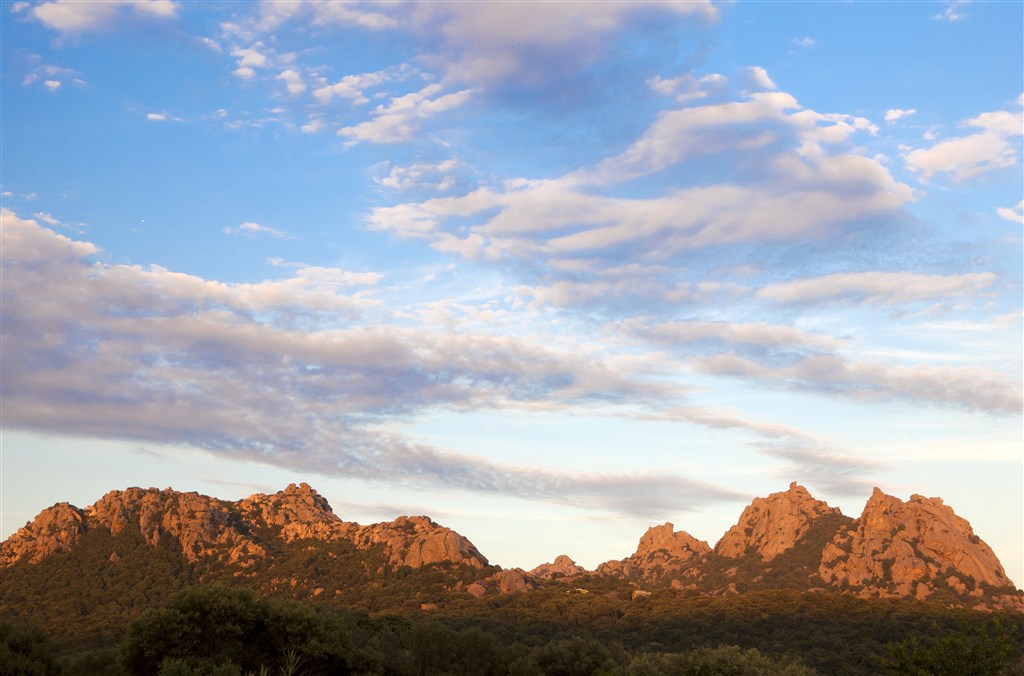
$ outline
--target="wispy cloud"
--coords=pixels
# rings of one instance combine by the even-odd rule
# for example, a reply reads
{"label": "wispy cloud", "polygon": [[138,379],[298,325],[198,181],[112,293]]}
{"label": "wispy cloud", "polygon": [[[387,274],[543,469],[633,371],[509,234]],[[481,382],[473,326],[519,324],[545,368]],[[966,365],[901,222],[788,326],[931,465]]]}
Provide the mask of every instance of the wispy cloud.
{"label": "wispy cloud", "polygon": [[227,226],[222,229],[227,234],[235,235],[239,234],[252,236],[257,235],[266,235],[280,239],[291,239],[293,236],[283,231],[254,222],[244,222],[236,227]]}
{"label": "wispy cloud", "polygon": [[1018,223],[1024,224],[1024,199],[1013,208],[1001,207],[997,209],[997,213],[1001,218]]}
{"label": "wispy cloud", "polygon": [[947,0],[945,3],[946,7],[943,11],[932,16],[933,20],[946,21],[952,23],[961,21],[967,18],[967,14],[963,13],[962,9],[969,4],[971,0]]}
{"label": "wispy cloud", "polygon": [[338,135],[347,137],[353,142],[391,143],[410,140],[421,127],[425,120],[447,110],[463,105],[473,96],[473,89],[466,89],[449,93],[443,93],[443,85],[433,83],[418,91],[393,98],[387,106],[379,106],[373,111],[371,119],[356,125],[343,127],[338,131]]}
{"label": "wispy cloud", "polygon": [[864,361],[853,361],[836,354],[822,354],[808,356],[789,366],[771,366],[734,354],[721,354],[693,359],[695,367],[708,374],[739,377],[774,384],[792,389],[831,394],[855,399],[888,401],[901,400],[933,403],[986,413],[1006,415],[1021,415],[1022,399],[1018,382],[1003,372],[980,368],[924,365],[906,366]]}
{"label": "wispy cloud", "polygon": [[783,303],[838,304],[890,304],[940,300],[963,296],[975,296],[983,292],[997,280],[996,274],[990,272],[947,275],[906,272],[872,272],[843,273],[767,285],[756,292],[758,298]]}
{"label": "wispy cloud", "polygon": [[[674,388],[654,379],[656,364],[637,370],[638,362],[528,339],[401,328],[374,323],[321,330],[285,329],[267,318],[297,309],[352,317],[372,304],[344,290],[378,282],[379,275],[300,267],[291,278],[254,284],[225,284],[167,270],[88,262],[99,250],[88,242],[74,242],[5,210],[3,236],[4,308],[11,325],[23,327],[5,337],[4,379],[5,423],[17,428],[107,437],[190,444],[218,453],[334,475],[453,487],[647,514],[736,497],[728,490],[678,477],[646,474],[605,476],[509,467],[419,444],[382,428],[388,420],[437,407],[459,410],[510,407],[540,410],[619,401],[636,403],[672,395]],[[37,303],[34,296],[45,291],[61,303]],[[69,408],[57,421],[51,414],[54,405]]]}
{"label": "wispy cloud", "polygon": [[906,117],[912,116],[917,112],[916,109],[910,108],[912,109],[891,109],[887,110],[884,117],[885,121],[891,123]]}

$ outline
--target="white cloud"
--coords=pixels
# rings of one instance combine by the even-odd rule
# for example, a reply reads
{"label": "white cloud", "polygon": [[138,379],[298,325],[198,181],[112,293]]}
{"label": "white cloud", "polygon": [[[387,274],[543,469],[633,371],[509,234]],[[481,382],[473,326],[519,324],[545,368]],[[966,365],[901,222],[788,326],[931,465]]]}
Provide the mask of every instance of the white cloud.
{"label": "white cloud", "polygon": [[961,21],[965,19],[967,15],[961,12],[961,9],[968,4],[971,0],[947,0],[945,9],[940,13],[932,16],[933,20],[946,21],[953,23]]}
{"label": "white cloud", "polygon": [[982,114],[965,122],[963,126],[982,128],[986,131],[1002,136],[1019,136],[1024,135],[1024,116],[1021,112],[995,111]]}
{"label": "white cloud", "polygon": [[726,344],[776,348],[783,347],[833,350],[840,347],[840,341],[828,336],[808,333],[791,327],[761,323],[743,323],[692,321],[679,321],[650,324],[644,320],[627,320],[624,325],[634,334],[659,344],[678,345],[703,341],[719,341]]}
{"label": "white cloud", "polygon": [[731,376],[776,383],[796,390],[806,390],[865,400],[891,400],[898,399],[926,402],[993,414],[1020,415],[1022,408],[1021,392],[1015,379],[999,371],[979,368],[923,365],[907,366],[861,361],[852,361],[838,355],[811,355],[790,366],[767,366],[731,353],[698,358],[693,361],[695,367],[708,374]]}
{"label": "white cloud", "polygon": [[307,88],[300,73],[292,69],[288,69],[278,74],[277,79],[284,82],[287,92],[292,96],[297,96],[303,93]]}
{"label": "white cloud", "polygon": [[1001,218],[1018,223],[1024,224],[1024,199],[1012,208],[998,208],[997,213]]}
{"label": "white cloud", "polygon": [[890,109],[886,111],[884,118],[886,122],[894,122],[902,118],[911,116],[917,112],[916,109]]}
{"label": "white cloud", "polygon": [[223,228],[223,231],[228,234],[244,234],[249,235],[264,234],[281,239],[290,239],[292,236],[285,232],[253,222],[244,222],[236,228],[228,227]]}
{"label": "white cloud", "polygon": [[380,72],[347,75],[334,84],[321,86],[314,90],[313,95],[316,100],[323,105],[329,103],[335,98],[341,98],[348,99],[353,105],[366,104],[369,100],[364,93],[395,77],[390,73],[381,70]]}
{"label": "white cloud", "polygon": [[665,95],[676,95],[676,100],[681,103],[697,100],[706,97],[709,93],[724,91],[727,81],[724,76],[717,74],[705,75],[698,79],[692,73],[688,72],[673,78],[663,78],[659,76],[648,78],[645,82],[652,90]]}
{"label": "white cloud", "polygon": [[398,166],[391,166],[387,176],[374,178],[378,184],[398,190],[406,190],[416,188],[426,188],[441,192],[450,189],[454,183],[454,178],[451,173],[459,167],[459,160],[451,158],[438,163],[415,163],[406,167]]}
{"label": "white cloud", "polygon": [[[160,268],[90,262],[98,248],[68,239],[4,210],[2,236],[5,314],[9,319],[2,365],[5,391],[5,425],[18,429],[191,445],[224,455],[328,474],[555,500],[634,512],[663,508],[683,490],[696,503],[732,495],[721,489],[669,475],[606,475],[516,468],[419,444],[388,429],[388,423],[435,409],[468,410],[511,408],[543,411],[627,401],[631,412],[648,398],[671,397],[677,390],[660,381],[664,364],[601,353],[577,342],[437,330],[428,326],[402,328],[373,321],[358,323],[357,312],[373,306],[359,295],[344,295],[349,287],[377,284],[380,275],[300,266],[290,278],[253,284],[226,284]],[[302,328],[285,321],[309,312],[330,320],[331,328]],[[647,496],[640,500],[625,500],[632,493]]]}
{"label": "white cloud", "polygon": [[257,69],[269,68],[273,65],[273,61],[268,50],[264,46],[262,42],[257,42],[245,48],[237,47],[231,51],[231,55],[236,57],[237,67],[233,72],[239,79],[250,79],[256,76]]}
{"label": "white cloud", "polygon": [[431,84],[416,92],[393,98],[388,106],[379,106],[372,112],[372,119],[354,126],[343,127],[339,130],[338,135],[347,137],[354,142],[390,143],[410,140],[421,127],[425,120],[436,115],[464,104],[473,96],[474,90],[468,89],[442,95],[442,85]]}
{"label": "white cloud", "polygon": [[322,116],[314,115],[309,118],[307,122],[300,127],[300,132],[307,134],[317,133],[324,128],[326,124]]}
{"label": "white cloud", "polygon": [[63,33],[72,35],[110,28],[130,10],[132,15],[148,18],[167,19],[176,19],[178,4],[169,0],[112,0],[108,2],[81,2],[74,0],[56,0],[35,5],[28,14],[50,29]]}
{"label": "white cloud", "polygon": [[22,85],[29,86],[38,83],[51,91],[56,91],[66,82],[80,87],[86,84],[76,69],[41,63],[40,57],[32,55],[29,61],[34,64],[22,79]]}
{"label": "white cloud", "polygon": [[962,127],[981,128],[982,132],[938,143],[929,148],[912,150],[905,155],[905,162],[908,169],[920,173],[924,181],[929,180],[938,174],[944,174],[956,182],[964,182],[988,171],[1016,165],[1020,150],[1018,137],[1024,133],[1024,119],[1021,112],[995,111],[983,113],[962,123]]}
{"label": "white cloud", "polygon": [[[911,188],[894,180],[885,167],[875,160],[841,149],[855,133],[874,133],[877,129],[865,118],[802,109],[792,96],[782,92],[757,92],[743,101],[686,107],[662,112],[645,132],[622,153],[557,178],[543,180],[519,179],[506,181],[502,189],[483,188],[463,195],[374,209],[367,220],[371,228],[391,231],[404,237],[426,238],[438,250],[495,260],[511,257],[535,259],[626,256],[650,262],[667,259],[692,249],[722,245],[820,238],[851,222],[893,212],[911,199]],[[711,154],[721,154],[718,164],[743,163],[747,180],[738,183],[730,180],[677,187],[663,194],[640,198],[615,196],[614,185],[689,163]],[[567,298],[587,299],[614,290],[665,285],[663,280],[620,282],[569,279],[534,285],[533,302],[561,304]],[[448,227],[457,218],[459,228]]]}
{"label": "white cloud", "polygon": [[163,121],[167,120],[167,115],[162,113],[148,113],[146,117],[152,121]]}
{"label": "white cloud", "polygon": [[[354,25],[375,30],[381,30],[395,28],[399,25],[397,20],[382,13],[364,10],[366,3],[352,2],[311,2],[314,14],[314,23],[320,25],[336,24],[341,25]],[[387,3],[375,5],[379,8],[387,8]]]}
{"label": "white cloud", "polygon": [[764,287],[755,292],[758,298],[783,303],[888,304],[917,302],[951,298],[957,296],[976,296],[992,285],[997,279],[993,273],[967,273],[956,275],[946,275],[905,272],[860,272],[856,273],[842,273],[773,284]]}
{"label": "white cloud", "polygon": [[752,66],[745,69],[745,76],[755,89],[773,91],[777,89],[776,85],[763,67]]}
{"label": "white cloud", "polygon": [[208,37],[199,37],[198,40],[204,45],[210,49],[220,54],[223,50],[220,43],[213,39]]}
{"label": "white cloud", "polygon": [[963,182],[991,170],[1015,165],[1017,161],[1017,154],[1005,137],[987,132],[938,143],[930,148],[913,150],[904,157],[908,170],[919,172],[924,180],[928,180],[939,174],[946,174],[955,182]]}
{"label": "white cloud", "polygon": [[34,217],[47,224],[53,226],[57,226],[61,224],[61,221],[53,215],[46,212],[34,212]]}
{"label": "white cloud", "polygon": [[255,15],[238,21],[224,22],[221,27],[226,36],[247,40],[251,40],[260,35],[276,33],[284,24],[293,21],[307,21],[316,26],[354,26],[374,30],[390,29],[398,26],[398,20],[373,10],[390,8],[387,3],[382,4],[349,0],[335,0],[328,2],[317,0],[263,0],[257,5],[258,11]]}
{"label": "white cloud", "polygon": [[628,26],[663,20],[674,15],[689,15],[699,20],[711,21],[717,16],[717,8],[709,1],[669,3],[639,0],[632,2],[591,3],[583,13],[576,4],[555,2],[519,3],[434,2],[420,4],[412,17],[413,26],[427,40],[440,42],[435,53],[425,58],[444,67],[447,78],[458,81],[488,85],[503,83],[536,85],[570,78],[584,66],[600,58],[614,35]]}
{"label": "white cloud", "polygon": [[800,39],[794,39],[793,42],[798,46],[806,48],[812,47],[816,44],[816,40],[808,36],[806,36]]}

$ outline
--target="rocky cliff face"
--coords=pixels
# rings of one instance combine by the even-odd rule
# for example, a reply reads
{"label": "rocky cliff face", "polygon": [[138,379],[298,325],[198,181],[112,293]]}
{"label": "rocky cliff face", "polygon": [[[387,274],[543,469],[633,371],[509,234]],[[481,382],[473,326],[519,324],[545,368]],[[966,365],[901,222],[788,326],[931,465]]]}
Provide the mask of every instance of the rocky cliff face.
{"label": "rocky cliff face", "polygon": [[243,567],[267,555],[267,531],[288,543],[304,539],[327,541],[346,540],[361,550],[383,544],[386,560],[390,565],[418,568],[429,563],[450,562],[481,568],[488,563],[468,539],[422,516],[400,517],[394,521],[366,526],[344,521],[335,515],[327,501],[304,482],[271,495],[257,494],[237,502],[228,502],[195,493],[182,493],[171,490],[133,488],[109,493],[84,511],[63,503],[47,509],[0,546],[0,567],[22,561],[37,562],[48,556],[71,550],[83,532],[92,529],[105,529],[116,536],[127,528],[138,528],[146,541],[155,546],[165,537],[175,538],[180,544],[183,556],[191,563],[208,558]]}
{"label": "rocky cliff face", "polygon": [[706,542],[697,539],[683,531],[675,532],[673,523],[666,523],[660,526],[651,527],[640,539],[636,552],[626,559],[619,561],[611,561],[601,564],[596,573],[618,577],[629,577],[638,576],[647,580],[653,580],[692,564],[697,558],[712,551]]}
{"label": "rocky cliff face", "polygon": [[[860,517],[838,532],[822,553],[819,575],[827,583],[837,587],[853,589],[863,596],[927,598],[940,588],[980,598],[986,594],[983,585],[1002,589],[1010,584],[1000,563],[991,548],[975,535],[969,523],[955,514],[941,499],[912,495],[906,503],[875,488]],[[1019,605],[1019,595],[1015,601],[1005,599],[996,605]]]}
{"label": "rocky cliff face", "polygon": [[86,529],[85,516],[81,510],[67,503],[59,503],[44,510],[33,520],[0,545],[0,568],[22,560],[35,563],[48,556],[68,551],[76,544],[80,536]]}
{"label": "rocky cliff face", "polygon": [[792,548],[809,530],[816,518],[841,513],[838,509],[812,497],[806,488],[793,481],[787,491],[774,493],[765,498],[756,498],[742,513],[739,520],[721,539],[713,549],[717,555],[729,558],[736,558],[751,550],[759,554],[763,560],[770,561],[780,554]]}

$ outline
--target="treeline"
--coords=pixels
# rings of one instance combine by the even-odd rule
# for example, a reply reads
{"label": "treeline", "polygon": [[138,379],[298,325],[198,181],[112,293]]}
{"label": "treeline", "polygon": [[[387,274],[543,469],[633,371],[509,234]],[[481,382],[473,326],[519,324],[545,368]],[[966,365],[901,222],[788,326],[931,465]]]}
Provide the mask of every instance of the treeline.
{"label": "treeline", "polygon": [[[40,628],[0,621],[0,675],[76,676],[131,675],[183,676],[312,675],[324,674],[558,676],[657,676],[663,674],[734,674],[806,676],[817,673],[972,674],[1024,674],[1022,618],[964,614],[957,618],[887,611],[875,603],[861,604],[860,613],[849,613],[854,605],[830,608],[845,613],[812,630],[795,618],[805,615],[820,623],[828,607],[799,595],[735,597],[695,604],[653,597],[634,606],[648,609],[619,627],[634,630],[619,632],[586,620],[585,595],[561,594],[570,601],[560,606],[551,597],[534,608],[555,614],[547,618],[518,603],[534,598],[534,594],[511,595],[477,608],[476,616],[455,612],[416,618],[360,615],[325,605],[279,598],[261,598],[244,589],[208,585],[180,592],[165,605],[144,612],[128,626],[121,640],[85,650],[60,650]],[[863,640],[869,626],[881,623],[881,631],[897,632],[902,638],[877,645]],[[841,654],[844,665],[821,659],[821,650],[832,646],[832,636],[852,647]],[[706,633],[715,616],[726,629]],[[806,638],[791,632],[808,631]]]}

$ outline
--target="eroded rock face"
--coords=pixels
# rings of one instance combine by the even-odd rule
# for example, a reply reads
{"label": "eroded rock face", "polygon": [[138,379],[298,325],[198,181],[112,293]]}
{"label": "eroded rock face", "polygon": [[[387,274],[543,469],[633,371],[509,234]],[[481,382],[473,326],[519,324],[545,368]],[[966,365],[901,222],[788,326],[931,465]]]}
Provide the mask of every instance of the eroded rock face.
{"label": "eroded rock face", "polygon": [[362,549],[383,544],[387,563],[416,568],[432,563],[451,562],[483,568],[488,562],[469,540],[423,516],[401,517],[391,522],[363,526],[342,520],[334,514],[327,501],[304,482],[273,494],[256,494],[237,502],[222,501],[195,493],[181,493],[170,489],[136,488],[110,492],[84,511],[62,502],[44,511],[32,522],[0,546],[0,565],[10,565],[23,559],[34,562],[73,547],[82,532],[89,528],[102,528],[117,536],[128,528],[137,528],[147,542],[155,546],[166,536],[176,538],[186,559],[192,562],[208,557],[243,566],[267,554],[261,540],[269,529],[286,542],[307,539],[326,541],[348,541]]}
{"label": "eroded rock face", "polygon": [[487,565],[487,560],[468,539],[452,530],[437,524],[425,516],[403,517],[390,522],[350,529],[348,537],[359,546],[367,547],[377,544],[384,544],[390,563],[418,568],[427,564],[443,562],[463,563],[480,569]]}
{"label": "eroded rock face", "polygon": [[557,579],[570,579],[576,576],[587,573],[586,569],[576,564],[571,558],[566,555],[559,555],[553,562],[542,564],[530,571],[531,576],[546,580]]}
{"label": "eroded rock face", "polygon": [[16,532],[0,545],[0,567],[11,565],[22,560],[35,563],[48,556],[68,551],[76,544],[80,536],[87,528],[85,517],[81,510],[67,503],[59,503],[44,510],[31,522]]}
{"label": "eroded rock face", "polygon": [[928,597],[940,583],[958,593],[980,594],[979,583],[1000,587],[1010,584],[1000,563],[990,547],[975,535],[969,523],[955,514],[941,499],[914,495],[904,502],[875,488],[860,517],[839,532],[823,550],[819,574],[826,583],[841,587],[854,587],[862,596],[905,596]]}
{"label": "eroded rock face", "polygon": [[644,579],[653,580],[671,572],[677,571],[699,557],[711,552],[710,546],[705,542],[697,539],[683,531],[675,532],[673,523],[666,523],[660,526],[651,527],[640,539],[636,552],[628,558],[621,561],[610,561],[600,565],[595,572],[616,577],[630,577],[638,575]]}
{"label": "eroded rock face", "polygon": [[735,558],[744,554],[749,548],[760,554],[763,560],[769,561],[791,548],[806,534],[815,519],[824,516],[841,513],[838,509],[812,497],[806,488],[793,481],[787,491],[774,493],[765,498],[755,498],[751,504],[745,508],[737,524],[732,527],[715,546],[714,552],[723,557]]}
{"label": "eroded rock face", "polygon": [[112,491],[85,510],[91,525],[108,529],[113,535],[117,535],[132,524],[136,525],[147,542],[156,546],[164,535],[177,538],[186,559],[192,563],[207,556],[235,563],[251,557],[262,557],[266,552],[248,534],[249,528],[238,516],[234,503],[228,503],[196,493],[180,493],[172,490],[130,488],[123,491]]}

